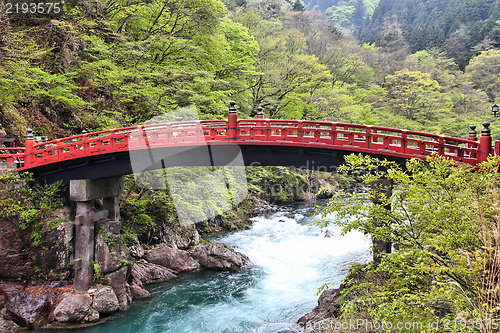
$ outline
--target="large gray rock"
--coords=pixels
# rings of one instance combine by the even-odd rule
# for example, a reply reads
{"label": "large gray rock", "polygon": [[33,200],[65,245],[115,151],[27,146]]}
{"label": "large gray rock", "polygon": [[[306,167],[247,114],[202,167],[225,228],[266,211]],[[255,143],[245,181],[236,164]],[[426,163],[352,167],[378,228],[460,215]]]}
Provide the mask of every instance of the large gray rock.
{"label": "large gray rock", "polygon": [[119,302],[117,297],[115,293],[111,287],[105,287],[100,289],[95,293],[94,298],[94,306],[96,310],[100,313],[111,313],[117,311],[119,308]]}
{"label": "large gray rock", "polygon": [[137,285],[138,284],[133,283],[130,287],[131,294],[133,298],[134,299],[145,298],[150,296],[150,293],[145,289],[141,286]]}
{"label": "large gray rock", "polygon": [[250,259],[245,255],[236,251],[226,244],[215,242],[197,246],[190,250],[189,254],[198,261],[201,266],[208,269],[221,271],[228,270],[235,270],[243,266],[251,263]]}
{"label": "large gray rock", "polygon": [[[0,230],[3,230],[0,234],[0,253],[2,254],[0,257],[0,279],[4,278],[17,279],[25,279],[33,274],[33,256],[31,250],[31,241],[29,233],[23,232],[20,228],[21,221],[17,218],[0,218]],[[0,189],[0,200],[5,198],[2,193],[3,189]]]}
{"label": "large gray rock", "polygon": [[174,248],[185,250],[191,247],[199,244],[199,234],[194,223],[182,226],[178,221],[169,221],[161,225],[155,232],[156,235],[154,236],[159,243],[163,243],[168,245]]}
{"label": "large gray rock", "polygon": [[49,316],[52,305],[52,299],[50,295],[46,294],[35,294],[28,292],[21,291],[10,299],[10,301],[7,305],[4,315],[5,318],[12,321],[21,326],[31,328],[37,328],[46,325],[49,321]]}
{"label": "large gray rock", "polygon": [[130,286],[131,293],[133,298],[143,298],[149,296],[149,292],[145,289],[144,290],[143,284],[146,284],[164,281],[176,277],[176,272],[170,269],[163,266],[150,263],[143,259],[139,260],[133,261],[131,265],[131,269],[132,283]]}
{"label": "large gray rock", "polygon": [[[42,273],[46,276],[48,280],[60,280],[66,278],[70,271],[69,267],[70,257],[68,242],[72,234],[72,224],[65,223],[61,223],[56,230],[45,228],[40,231],[41,239],[39,246],[33,246],[30,233],[20,228],[20,226],[23,222],[17,217],[11,218],[0,218],[0,257],[0,279],[14,279],[27,280],[36,273],[34,267],[42,268]],[[7,193],[5,189],[0,189],[0,200],[3,200]]]}
{"label": "large gray rock", "polygon": [[8,333],[17,332],[22,329],[21,328],[21,327],[12,321],[4,319],[1,314],[0,317],[0,333]]}
{"label": "large gray rock", "polygon": [[0,281],[0,308],[3,308],[5,303],[9,301],[14,295],[18,293],[25,287],[24,284],[23,284],[16,282]]}
{"label": "large gray rock", "polygon": [[63,323],[68,322],[81,322],[85,317],[88,313],[91,307],[92,303],[92,298],[87,294],[73,294],[64,298],[57,306],[54,310],[53,314],[56,321]]}
{"label": "large gray rock", "polygon": [[318,300],[318,305],[310,312],[300,318],[297,323],[302,326],[305,326],[309,323],[316,323],[324,320],[338,317],[340,315],[341,299],[342,301],[341,293],[341,289],[326,289],[321,295]]}
{"label": "large gray rock", "polygon": [[176,249],[166,245],[161,245],[151,250],[146,251],[146,260],[155,264],[163,266],[175,271],[180,272],[194,271],[200,268],[200,264],[188,254],[188,252],[182,250]]}
{"label": "large gray rock", "polygon": [[130,304],[132,300],[129,284],[127,283],[128,271],[128,267],[123,267],[118,270],[114,272],[107,274],[104,278],[112,288],[115,293],[119,303],[120,310],[125,310]]}
{"label": "large gray rock", "polygon": [[141,287],[145,284],[159,282],[171,279],[176,277],[176,272],[170,269],[160,265],[149,263],[144,260],[140,260],[136,261],[133,261],[131,265],[131,275],[133,279],[134,283]]}

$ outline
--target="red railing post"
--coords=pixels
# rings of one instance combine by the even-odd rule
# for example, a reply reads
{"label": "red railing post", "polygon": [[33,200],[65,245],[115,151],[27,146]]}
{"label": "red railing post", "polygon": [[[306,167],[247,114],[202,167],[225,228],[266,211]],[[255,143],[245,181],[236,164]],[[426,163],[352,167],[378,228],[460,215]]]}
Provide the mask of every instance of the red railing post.
{"label": "red railing post", "polygon": [[445,146],[444,148],[445,142],[445,137],[444,135],[440,135],[438,140],[439,144],[438,152],[440,156],[445,156]]}
{"label": "red railing post", "polygon": [[366,125],[365,128],[365,136],[366,146],[369,150],[370,146],[372,126],[370,125]]}
{"label": "red railing post", "polygon": [[235,108],[236,103],[235,101],[231,101],[228,115],[228,119],[226,129],[226,139],[229,140],[236,140],[238,127],[238,119],[237,115],[236,106]]}
{"label": "red railing post", "polygon": [[489,129],[490,123],[488,122],[484,122],[483,125],[484,127],[481,132],[481,135],[479,143],[479,151],[478,162],[482,162],[486,160],[491,153],[491,145],[492,141],[491,136],[491,130]]}
{"label": "red railing post", "polygon": [[402,152],[405,153],[406,153],[407,145],[407,141],[408,135],[407,130],[402,130],[402,132],[401,137],[402,135],[401,144]]}
{"label": "red railing post", "polygon": [[476,129],[476,126],[474,125],[470,125],[469,135],[470,136],[466,139],[472,141],[477,141],[477,133],[475,129]]}
{"label": "red railing post", "polygon": [[[258,108],[256,125],[257,127],[261,127],[265,126],[265,123],[263,109],[260,105]],[[255,135],[262,135],[264,134],[264,130],[262,129],[257,129],[256,131],[255,129],[253,135],[251,132],[251,137],[253,137]]]}
{"label": "red railing post", "polygon": [[27,131],[27,136],[25,142],[25,156],[24,160],[25,162],[25,166],[27,166],[32,163],[33,163],[34,158],[33,154],[34,146],[35,142],[33,134],[33,130],[29,127]]}
{"label": "red railing post", "polygon": [[[476,126],[474,125],[470,125],[469,135],[467,139],[468,140],[472,141],[477,142],[477,137]],[[467,143],[465,147],[468,148],[475,149],[477,148],[477,144],[471,144]],[[469,154],[470,158],[477,158],[477,154],[476,153],[471,151]]]}
{"label": "red railing post", "polygon": [[494,150],[495,155],[500,155],[500,140],[496,140],[495,145],[495,152]]}
{"label": "red railing post", "polygon": [[257,117],[257,126],[263,126],[264,122],[264,116],[263,109],[260,105],[258,108]]}
{"label": "red railing post", "polygon": [[303,134],[303,122],[302,120],[298,120],[297,132],[298,138],[298,142],[300,143],[302,142]]}
{"label": "red railing post", "polygon": [[336,123],[332,123],[331,127],[332,135],[332,145],[335,145],[336,143],[336,130],[337,128]]}
{"label": "red railing post", "polygon": [[316,130],[315,128],[314,136],[315,142],[319,142],[320,137],[321,139],[321,134],[319,130],[320,130],[320,125],[316,125]]}

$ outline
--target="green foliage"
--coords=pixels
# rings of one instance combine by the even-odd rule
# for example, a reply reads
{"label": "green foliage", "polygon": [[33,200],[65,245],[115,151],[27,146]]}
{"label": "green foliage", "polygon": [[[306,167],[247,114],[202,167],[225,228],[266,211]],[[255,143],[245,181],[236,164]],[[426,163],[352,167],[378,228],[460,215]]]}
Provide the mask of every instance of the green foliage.
{"label": "green foliage", "polygon": [[369,20],[365,21],[360,34],[363,41],[372,43],[376,41],[380,32],[388,22],[395,18],[399,20],[406,41],[410,46],[412,52],[435,47],[442,48],[463,69],[467,63],[475,46],[481,50],[487,49],[499,45],[498,28],[495,23],[500,9],[498,3],[492,0],[476,1],[448,0],[404,0],[400,1],[380,0],[377,7]]}
{"label": "green foliage", "polygon": [[61,183],[57,182],[52,184],[41,184],[34,181],[32,174],[27,173],[21,178],[13,174],[8,173],[0,176],[0,209],[0,217],[5,217],[7,218],[19,216],[21,221],[19,227],[31,233],[32,242],[36,247],[40,244],[43,231],[53,231],[64,220],[52,216],[53,212],[63,206],[64,200],[59,193],[61,189]]}
{"label": "green foliage", "polygon": [[93,261],[92,260],[93,266],[93,271],[94,269],[93,278],[93,284],[102,284],[104,280],[103,274],[102,274],[101,270],[101,266]]}
{"label": "green foliage", "polygon": [[404,71],[398,71],[393,75],[387,76],[383,86],[387,89],[386,101],[394,108],[395,112],[413,120],[417,118],[419,113],[425,119],[433,115],[434,111],[439,108],[440,100],[440,95],[438,91],[441,88],[436,80],[432,80],[430,74],[417,71],[402,70]]}
{"label": "green foliage", "polygon": [[491,100],[495,100],[500,89],[500,82],[498,79],[500,72],[500,50],[488,50],[473,58],[466,68],[466,72],[470,75],[472,81],[475,87],[485,92]]}
{"label": "green foliage", "polygon": [[274,203],[280,203],[291,202],[295,200],[304,200],[304,193],[307,187],[306,181],[302,175],[289,168],[281,167],[259,167],[246,167],[247,175],[249,193],[260,197]]}
{"label": "green foliage", "polygon": [[[429,157],[426,163],[419,160],[409,160],[404,169],[392,162],[378,160],[368,156],[349,155],[346,159],[346,165],[341,169],[345,174],[358,175],[366,185],[382,178],[391,179],[394,185],[392,195],[388,197],[380,193],[372,186],[366,194],[338,192],[322,212],[323,216],[334,212],[338,215],[334,223],[342,227],[342,233],[357,229],[399,246],[397,253],[386,255],[379,266],[365,269],[368,279],[351,279],[352,285],[343,294],[348,301],[343,310],[346,317],[358,311],[377,321],[395,322],[402,321],[416,321],[427,322],[438,319],[437,312],[442,307],[449,310],[448,319],[462,317],[486,320],[498,319],[498,268],[496,264],[500,247],[500,236],[499,201],[497,191],[500,179],[496,169],[500,158],[491,158],[476,170],[441,157]],[[378,198],[381,204],[372,203],[368,198]],[[321,226],[327,226],[329,222],[321,221]],[[384,209],[389,204],[392,210]]]}

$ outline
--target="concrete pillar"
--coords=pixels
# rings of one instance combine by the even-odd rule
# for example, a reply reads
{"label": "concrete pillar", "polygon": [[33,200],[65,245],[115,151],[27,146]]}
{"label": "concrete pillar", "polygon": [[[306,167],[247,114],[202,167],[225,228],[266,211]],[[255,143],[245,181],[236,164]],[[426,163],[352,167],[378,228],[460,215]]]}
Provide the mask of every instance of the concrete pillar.
{"label": "concrete pillar", "polygon": [[[392,194],[393,182],[391,179],[382,178],[372,182],[370,185],[375,192],[375,197],[371,198],[371,201],[376,204],[385,204],[384,199],[390,198]],[[373,252],[373,260],[376,265],[380,264],[382,256],[382,253],[391,253],[392,249],[392,243],[389,241],[379,239],[372,234]],[[375,227],[381,227],[384,222],[378,221],[374,221]],[[383,207],[388,210],[391,210],[391,204],[387,204]]]}
{"label": "concrete pillar", "polygon": [[120,214],[119,201],[119,196],[113,196],[109,197],[103,198],[103,210],[107,210],[109,213],[109,217],[110,221],[107,223],[110,232],[114,234],[119,235],[121,227],[121,224],[119,218]]}
{"label": "concrete pillar", "polygon": [[75,233],[75,258],[73,263],[75,271],[74,283],[75,289],[82,291],[88,290],[92,284],[93,278],[94,242],[94,209],[92,206],[92,201],[100,198],[104,198],[103,202],[104,208],[108,210],[110,215],[110,219],[114,220],[119,229],[119,209],[118,196],[123,192],[124,180],[124,176],[119,177],[112,177],[94,180],[83,179],[70,181],[70,199],[76,202]]}
{"label": "concrete pillar", "polygon": [[109,219],[112,221],[119,221],[120,208],[119,207],[119,197],[117,196],[110,196],[112,197],[107,197],[103,198],[103,209],[109,211]]}
{"label": "concrete pillar", "polygon": [[75,258],[73,263],[75,272],[74,281],[74,285],[75,289],[82,291],[88,290],[92,284],[93,276],[94,244],[94,215],[91,201],[78,201],[76,205],[75,228]]}

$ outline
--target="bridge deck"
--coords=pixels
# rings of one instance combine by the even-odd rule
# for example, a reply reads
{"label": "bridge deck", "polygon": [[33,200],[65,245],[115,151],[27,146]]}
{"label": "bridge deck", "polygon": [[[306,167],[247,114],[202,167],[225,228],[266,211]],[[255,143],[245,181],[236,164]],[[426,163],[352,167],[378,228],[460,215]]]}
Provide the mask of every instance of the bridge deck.
{"label": "bridge deck", "polygon": [[475,165],[484,160],[491,151],[491,147],[486,148],[476,141],[414,131],[366,125],[317,121],[285,120],[257,118],[234,120],[220,120],[192,121],[129,127],[84,134],[37,144],[31,149],[17,148],[5,149],[9,153],[0,155],[0,158],[19,163],[19,171],[59,170],[58,165],[82,164],[85,160],[90,159],[125,156],[134,151],[185,147],[235,145],[247,147],[246,152],[258,146],[281,150],[286,147],[298,149],[338,152],[342,154],[357,152],[395,159],[426,158],[434,153],[448,157],[464,164]]}

